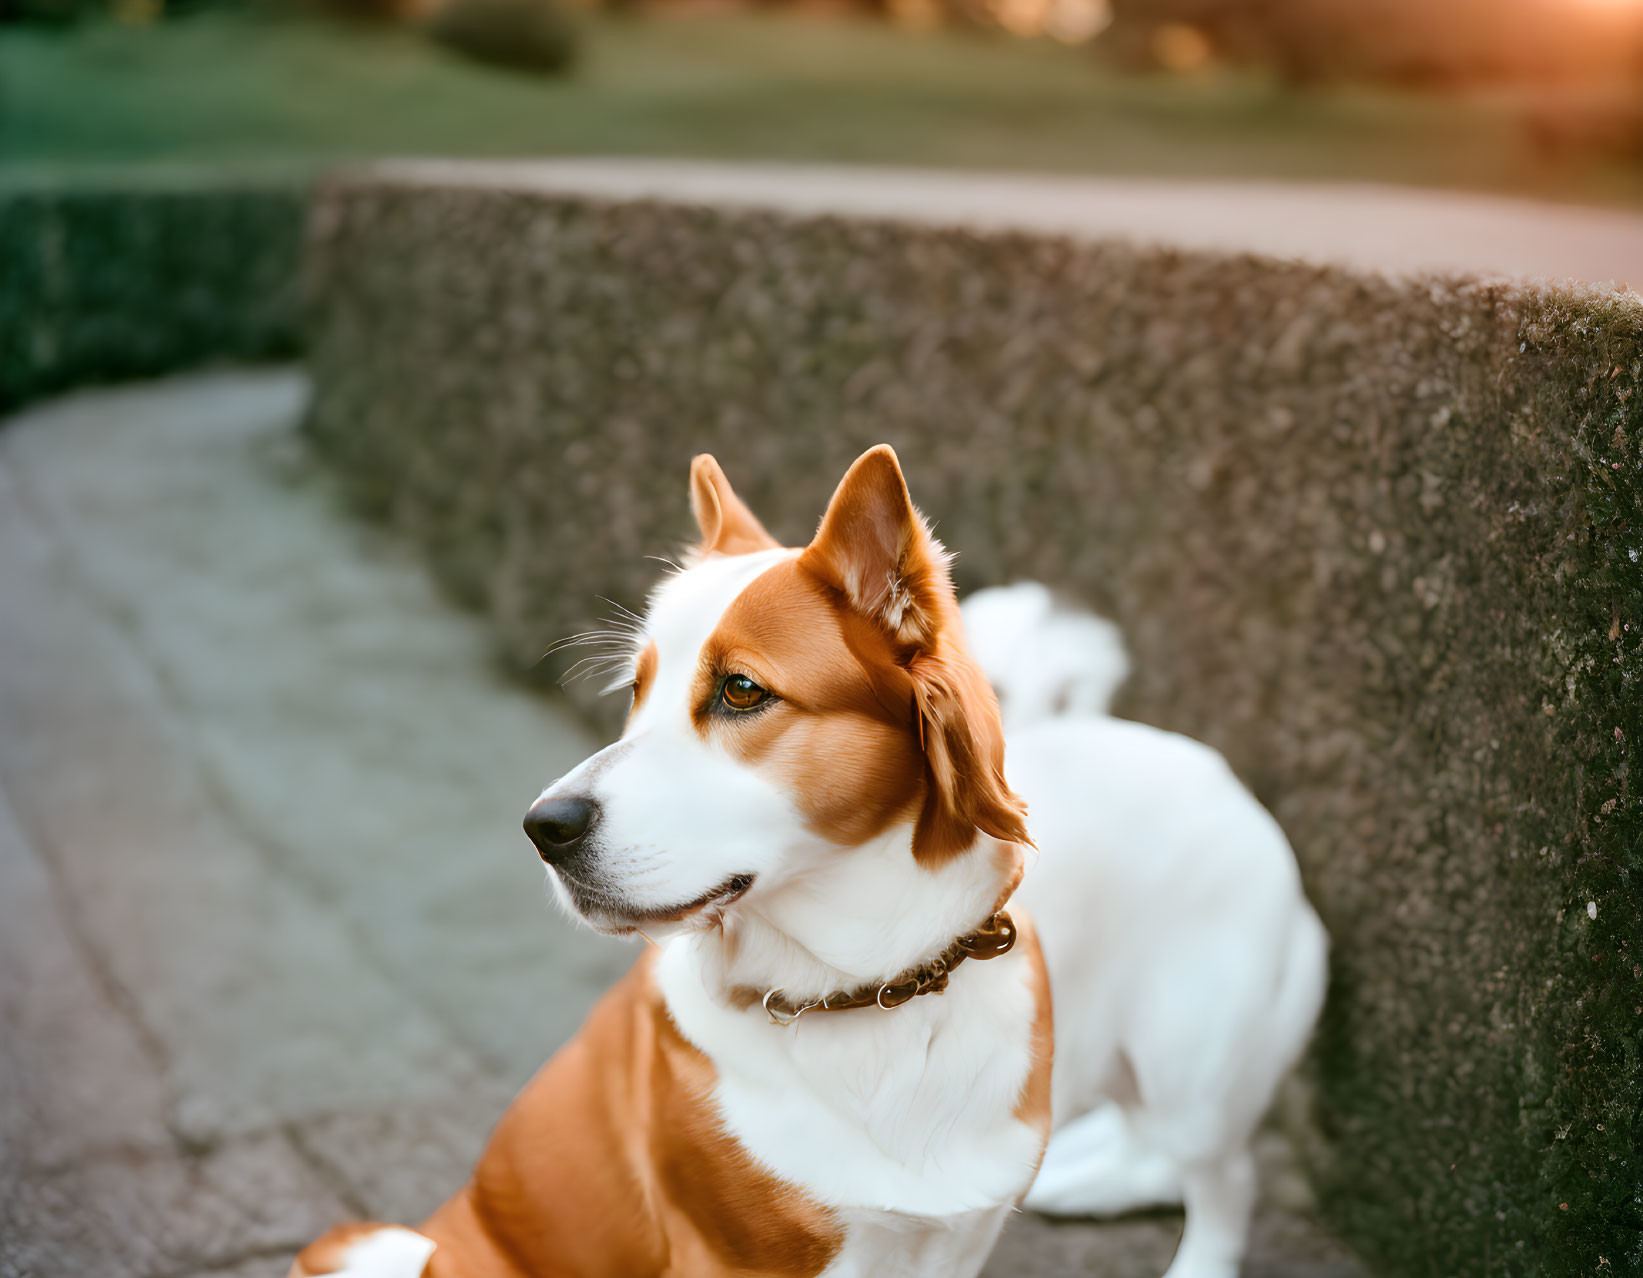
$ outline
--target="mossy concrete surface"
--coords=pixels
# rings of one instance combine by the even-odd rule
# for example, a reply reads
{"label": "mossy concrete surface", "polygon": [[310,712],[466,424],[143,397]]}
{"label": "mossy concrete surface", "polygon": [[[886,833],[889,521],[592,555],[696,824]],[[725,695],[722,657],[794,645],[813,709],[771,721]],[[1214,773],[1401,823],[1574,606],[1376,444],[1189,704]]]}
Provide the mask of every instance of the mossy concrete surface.
{"label": "mossy concrete surface", "polygon": [[1398,1278],[1633,1273],[1643,1268],[1639,1038],[1643,1023],[1640,808],[1629,782],[1643,672],[1642,310],[1633,298],[1600,291],[1454,279],[1400,281],[1267,260],[895,224],[401,184],[362,176],[322,190],[311,230],[313,435],[365,503],[421,540],[450,588],[489,611],[512,664],[551,677],[565,665],[541,656],[554,639],[598,623],[611,600],[635,608],[688,528],[684,478],[690,454],[709,449],[779,537],[802,541],[857,451],[888,439],[969,587],[1025,575],[1047,580],[1119,619],[1136,659],[1121,711],[1218,746],[1286,827],[1335,942],[1332,993],[1310,1063],[1318,1137],[1311,1164],[1329,1218],[1380,1271]]}
{"label": "mossy concrete surface", "polygon": [[133,181],[64,185],[37,183],[0,187],[0,410],[16,407],[43,394],[89,383],[146,376],[202,363],[287,357],[300,346],[298,268],[306,204],[306,187],[297,181],[222,185],[181,179],[171,182]]}

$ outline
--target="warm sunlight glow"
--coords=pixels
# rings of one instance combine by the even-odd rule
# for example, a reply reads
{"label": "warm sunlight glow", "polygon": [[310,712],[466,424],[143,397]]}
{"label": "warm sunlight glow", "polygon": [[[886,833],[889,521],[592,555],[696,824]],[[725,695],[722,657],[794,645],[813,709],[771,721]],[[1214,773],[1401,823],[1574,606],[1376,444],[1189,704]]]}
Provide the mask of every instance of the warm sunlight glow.
{"label": "warm sunlight glow", "polygon": [[1046,34],[1065,43],[1083,43],[1101,32],[1113,20],[1108,0],[991,0],[990,7],[998,23],[1011,33],[1025,37]]}

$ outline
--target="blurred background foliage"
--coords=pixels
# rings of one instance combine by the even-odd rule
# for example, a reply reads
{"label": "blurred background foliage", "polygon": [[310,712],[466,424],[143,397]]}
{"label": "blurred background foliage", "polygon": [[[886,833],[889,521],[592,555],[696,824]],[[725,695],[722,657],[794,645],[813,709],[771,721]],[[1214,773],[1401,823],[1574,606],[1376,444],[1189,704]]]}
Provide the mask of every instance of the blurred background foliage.
{"label": "blurred background foliage", "polygon": [[458,155],[637,154],[872,162],[1098,173],[1356,179],[1468,188],[1627,204],[1643,203],[1643,0],[711,0],[91,0],[0,0],[0,164],[12,173],[169,162],[276,166],[304,173],[337,159],[406,152]]}

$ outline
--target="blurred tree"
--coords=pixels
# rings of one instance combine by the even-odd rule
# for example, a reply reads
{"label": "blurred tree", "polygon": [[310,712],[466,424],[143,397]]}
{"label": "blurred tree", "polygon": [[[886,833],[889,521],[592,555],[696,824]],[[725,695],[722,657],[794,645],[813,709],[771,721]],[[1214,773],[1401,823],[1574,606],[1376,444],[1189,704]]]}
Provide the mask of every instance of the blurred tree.
{"label": "blurred tree", "polygon": [[106,4],[100,3],[93,5],[84,0],[0,0],[0,24],[62,24],[74,21],[92,11],[106,11]]}
{"label": "blurred tree", "polygon": [[110,18],[125,25],[140,26],[165,18],[179,17],[206,9],[225,7],[251,7],[261,0],[0,0],[0,25],[66,25],[90,18]]}
{"label": "blurred tree", "polygon": [[432,39],[475,60],[512,69],[538,73],[562,73],[574,63],[577,51],[577,35],[575,27],[556,0],[449,0],[430,15],[425,28]]}

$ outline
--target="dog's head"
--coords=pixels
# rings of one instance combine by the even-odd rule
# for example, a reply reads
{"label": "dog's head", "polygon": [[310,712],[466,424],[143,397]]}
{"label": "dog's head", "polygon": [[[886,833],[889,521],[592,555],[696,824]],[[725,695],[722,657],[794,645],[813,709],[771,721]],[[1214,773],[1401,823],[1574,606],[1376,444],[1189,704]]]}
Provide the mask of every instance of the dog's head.
{"label": "dog's head", "polygon": [[995,696],[965,651],[945,554],[914,508],[893,450],[881,445],[860,457],[840,483],[809,546],[781,548],[734,493],[714,458],[700,455],[691,466],[691,505],[702,535],[685,568],[655,589],[632,652],[632,705],[622,737],[546,789],[525,821],[568,907],[599,930],[619,933],[718,918],[737,901],[797,889],[846,849],[899,840],[915,863],[934,871],[986,835],[1010,843],[1025,841],[1024,806],[1003,781],[1003,740]]}

